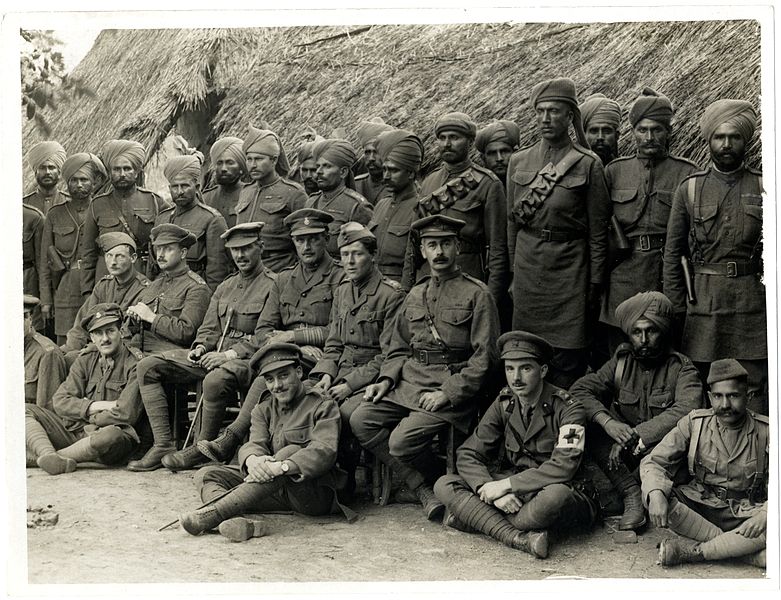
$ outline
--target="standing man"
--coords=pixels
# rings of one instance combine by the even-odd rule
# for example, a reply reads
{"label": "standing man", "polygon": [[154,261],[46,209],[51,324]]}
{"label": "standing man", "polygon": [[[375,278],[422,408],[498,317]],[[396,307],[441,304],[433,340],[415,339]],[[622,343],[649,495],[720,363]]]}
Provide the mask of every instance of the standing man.
{"label": "standing man", "polygon": [[[441,214],[464,221],[466,225],[460,235],[461,248],[458,260],[459,267],[466,273],[486,283],[497,306],[506,292],[508,268],[507,249],[507,218],[505,194],[500,180],[492,171],[472,163],[469,154],[476,135],[476,125],[468,115],[456,112],[443,115],[437,120],[434,129],[443,164],[424,179],[419,195],[420,201],[418,210],[421,215]],[[411,287],[428,268],[417,260],[416,243],[408,244],[406,271],[402,282],[405,287]]]}
{"label": "standing man", "polygon": [[[188,250],[187,263],[191,270],[203,278],[213,292],[229,273],[229,268],[222,235],[227,229],[225,220],[218,210],[207,205],[200,201],[199,181],[201,172],[201,158],[197,155],[175,156],[168,160],[164,168],[164,174],[169,183],[169,188],[174,206],[163,210],[155,220],[155,226],[164,223],[174,223],[194,234],[197,240]],[[158,270],[155,264],[153,271]]]}
{"label": "standing man", "polygon": [[638,529],[646,523],[637,470],[641,459],[690,411],[701,407],[703,401],[702,384],[696,369],[687,357],[672,350],[672,328],[675,322],[671,302],[661,292],[642,292],[623,302],[616,308],[616,320],[630,341],[618,349],[611,359],[598,370],[577,380],[570,389],[570,393],[584,405],[588,422],[595,424],[589,430],[587,447],[590,454],[623,498],[624,511],[619,524],[619,530]]}
{"label": "standing man", "polygon": [[466,442],[457,451],[457,475],[444,475],[435,484],[435,494],[450,509],[445,524],[463,531],[479,531],[509,546],[543,559],[548,556],[548,529],[555,528],[565,532],[576,526],[591,527],[599,511],[587,482],[576,480],[585,445],[585,415],[581,403],[545,380],[553,349],[544,339],[526,332],[514,331],[503,334],[498,340],[507,383]]}
{"label": "standing man", "polygon": [[411,223],[417,219],[416,211],[419,186],[416,178],[424,155],[424,148],[420,139],[414,134],[405,130],[397,129],[380,135],[377,142],[377,151],[383,166],[384,188],[375,205],[372,218],[368,225],[377,241],[376,263],[379,270],[384,276],[401,283],[405,256]]}
{"label": "standing man", "polygon": [[[549,379],[553,384],[566,389],[585,372],[588,358],[589,326],[596,322],[600,293],[606,278],[607,227],[610,215],[610,203],[602,166],[598,157],[586,147],[574,82],[566,77],[540,82],[532,90],[531,101],[542,140],[513,154],[508,171],[508,240],[513,277],[512,290],[514,302],[513,329],[525,330],[545,338],[556,350],[549,366]],[[573,143],[569,136],[570,125],[575,127],[579,143]]]}
{"label": "standing man", "polygon": [[363,196],[353,190],[347,183],[353,184],[351,168],[357,159],[353,146],[345,140],[337,139],[327,139],[314,144],[313,157],[316,163],[316,180],[320,191],[306,200],[305,206],[329,213],[333,219],[329,226],[329,234],[328,251],[331,257],[338,260],[340,256],[337,246],[338,231],[342,224],[352,221],[358,222],[364,225],[368,224],[372,216],[372,208]]}
{"label": "standing man", "polygon": [[[707,107],[700,122],[703,137],[709,145],[712,165],[681,183],[674,195],[664,254],[664,290],[682,321],[685,315],[682,348],[704,374],[710,362],[723,358],[737,358],[748,373],[750,409],[768,415],[768,379],[765,290],[762,280],[762,181],[760,172],[745,166],[746,149],[754,134],[756,114],[752,105],[746,101],[725,99],[716,102]],[[695,304],[687,301],[682,256],[693,261],[693,288]]]}
{"label": "standing man", "polygon": [[35,175],[37,186],[35,190],[23,197],[23,203],[34,207],[46,215],[51,207],[66,200],[66,196],[58,190],[57,185],[60,179],[61,170],[66,159],[66,151],[57,141],[45,141],[37,144],[31,148],[27,156],[28,163]]}
{"label": "standing man", "polygon": [[56,345],[48,338],[36,332],[32,324],[32,311],[39,303],[39,299],[25,294],[23,298],[24,330],[23,337],[25,397],[25,403],[34,404],[43,408],[50,409],[53,396],[59,386],[65,380],[68,371],[63,354]]}
{"label": "standing man", "polygon": [[236,209],[243,186],[242,180],[248,173],[245,155],[243,151],[243,140],[236,137],[224,137],[215,141],[210,150],[211,167],[214,172],[216,185],[203,190],[203,203],[219,211],[225,220],[227,227],[233,227],[236,223],[237,214]]}
{"label": "standing man", "polygon": [[236,209],[236,223],[257,222],[265,223],[262,231],[263,247],[262,259],[265,266],[276,273],[287,267],[294,266],[296,261],[295,249],[283,220],[288,216],[305,205],[306,195],[298,185],[284,178],[289,168],[283,148],[276,134],[270,130],[258,129],[250,125],[250,130],[244,141],[243,149],[246,159],[248,172],[254,183],[246,186],[242,189]]}
{"label": "standing man", "polygon": [[520,130],[516,124],[508,120],[500,120],[490,124],[478,131],[475,138],[475,146],[481,156],[485,166],[497,176],[506,190],[506,182],[507,168],[510,157],[518,148],[520,140]]}
{"label": "standing man", "polygon": [[647,88],[632,106],[629,116],[636,148],[636,156],[618,158],[605,168],[605,174],[612,203],[613,214],[631,246],[628,256],[612,269],[603,298],[600,319],[608,328],[608,351],[611,355],[624,338],[613,316],[618,305],[638,292],[647,291],[661,291],[663,286],[663,254],[673,194],[680,183],[696,170],[696,165],[685,159],[667,154],[674,110],[669,99]]}
{"label": "standing man", "polygon": [[150,191],[137,186],[136,182],[142,170],[146,155],[145,147],[138,142],[127,140],[111,140],[102,147],[101,155],[111,178],[111,190],[95,197],[90,204],[84,222],[81,281],[82,295],[89,295],[97,281],[107,273],[104,260],[97,242],[99,236],[108,232],[124,232],[134,240],[137,250],[136,269],[145,274],[149,273],[150,234],[156,218],[167,205],[159,196]]}
{"label": "standing man", "polygon": [[[40,293],[40,285],[39,266],[42,249],[41,245],[44,223],[44,214],[38,209],[23,203],[22,207],[23,225],[22,243],[23,257],[23,293],[37,298]],[[44,332],[44,323],[40,307],[37,303],[32,310],[31,316],[34,330]]]}
{"label": "standing man", "polygon": [[444,215],[433,215],[414,222],[411,227],[418,232],[423,256],[428,262],[432,275],[423,279],[406,297],[392,326],[390,345],[381,366],[378,382],[366,388],[363,402],[355,409],[350,420],[352,430],[360,444],[393,470],[417,496],[430,520],[440,520],[445,507],[436,499],[428,481],[435,479],[430,448],[433,437],[453,426],[466,435],[478,407],[478,394],[486,382],[486,377],[496,362],[496,343],[499,333],[497,308],[485,284],[472,276],[464,274],[457,265],[460,232],[466,223]]}
{"label": "standing man", "polygon": [[603,94],[597,93],[588,97],[580,106],[587,147],[591,149],[600,159],[605,167],[618,156],[618,143],[620,131],[621,115],[620,105],[615,100],[608,98]]}
{"label": "standing man", "polygon": [[360,175],[355,176],[355,190],[364,197],[371,206],[375,206],[377,198],[383,191],[384,182],[383,175],[383,164],[377,149],[377,138],[381,133],[393,130],[393,127],[384,123],[381,118],[377,117],[361,123],[358,128],[357,136],[360,147],[363,152],[363,161],[367,172]]}
{"label": "standing man", "polygon": [[41,245],[40,270],[40,287],[43,318],[48,319],[54,316],[54,331],[57,337],[57,343],[63,345],[66,341],[66,334],[74,324],[76,315],[85,300],[81,292],[81,240],[85,216],[96,182],[105,175],[105,169],[97,156],[87,153],[78,153],[68,158],[62,165],[62,176],[68,187],[69,195],[64,197],[64,201],[51,207],[45,219]]}
{"label": "standing man", "polygon": [[[712,408],[692,411],[679,422],[641,463],[642,489],[652,523],[657,527],[668,527],[684,538],[663,540],[659,547],[659,561],[664,566],[737,558],[744,562],[764,568],[766,564],[767,510],[769,455],[769,419],[747,409],[748,399],[747,371],[735,359],[718,359],[712,363],[707,380]],[[688,464],[691,481],[683,485],[675,486],[669,474]]]}

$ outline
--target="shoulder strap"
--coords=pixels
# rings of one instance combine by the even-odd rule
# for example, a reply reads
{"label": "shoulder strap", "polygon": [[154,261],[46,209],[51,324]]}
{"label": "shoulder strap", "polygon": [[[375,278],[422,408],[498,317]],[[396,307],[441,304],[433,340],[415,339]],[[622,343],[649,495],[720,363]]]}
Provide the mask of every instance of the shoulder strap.
{"label": "shoulder strap", "polygon": [[616,369],[614,375],[614,388],[616,392],[620,389],[621,383],[623,380],[627,364],[628,358],[628,352],[622,352],[618,354]]}
{"label": "shoulder strap", "polygon": [[450,349],[444,341],[438,331],[435,325],[434,319],[429,310],[427,302],[427,296],[428,282],[426,282],[423,288],[423,292],[422,296],[425,313],[425,320],[434,339],[437,344],[442,350],[444,352],[448,352]]}
{"label": "shoulder strap", "polygon": [[688,458],[688,468],[691,476],[695,476],[695,458],[704,419],[702,418],[694,418],[692,421],[692,434],[689,445]]}

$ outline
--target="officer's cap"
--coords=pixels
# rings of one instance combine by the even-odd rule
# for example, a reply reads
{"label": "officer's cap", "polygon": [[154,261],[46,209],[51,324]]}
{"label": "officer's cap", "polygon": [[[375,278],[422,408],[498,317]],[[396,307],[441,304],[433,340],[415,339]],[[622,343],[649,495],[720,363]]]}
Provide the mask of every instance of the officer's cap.
{"label": "officer's cap", "polygon": [[153,246],[158,246],[170,244],[177,244],[184,248],[190,248],[196,241],[196,236],[186,229],[172,223],[163,223],[152,228],[151,233],[151,238]]}
{"label": "officer's cap", "polygon": [[98,243],[103,252],[107,252],[115,247],[119,245],[128,245],[133,249],[133,253],[137,251],[137,247],[135,242],[131,236],[124,232],[108,232],[99,236]]}
{"label": "officer's cap", "polygon": [[301,350],[297,345],[289,343],[272,343],[264,346],[255,353],[250,361],[250,365],[257,370],[260,376],[266,373],[285,366],[295,364],[300,364],[301,358]]}
{"label": "officer's cap", "polygon": [[362,239],[376,239],[374,235],[363,225],[357,222],[348,222],[341,225],[337,241],[338,248],[345,246]]}
{"label": "officer's cap", "polygon": [[738,361],[732,358],[715,360],[711,365],[707,379],[707,384],[711,385],[714,383],[726,380],[739,379],[746,380],[748,376],[748,372],[742,367]]}
{"label": "officer's cap", "polygon": [[95,330],[105,325],[113,322],[122,321],[123,316],[121,307],[115,303],[101,303],[92,307],[88,312],[86,316],[82,318],[81,323],[82,328],[90,332]]}
{"label": "officer's cap", "polygon": [[266,223],[258,221],[238,224],[232,227],[219,236],[225,240],[225,248],[235,248],[249,245],[261,239],[260,234],[262,228]]}
{"label": "officer's cap", "polygon": [[511,359],[532,358],[541,364],[548,364],[553,356],[554,350],[550,343],[541,337],[525,331],[511,331],[500,336],[498,340],[498,345],[501,359]]}
{"label": "officer's cap", "polygon": [[326,232],[328,231],[328,224],[332,222],[333,218],[329,213],[319,210],[311,208],[303,208],[293,212],[284,219],[284,224],[290,229],[291,235],[302,235]]}
{"label": "officer's cap", "polygon": [[414,230],[418,231],[420,237],[439,237],[458,236],[462,228],[466,225],[466,221],[439,214],[435,214],[415,221],[409,226]]}
{"label": "officer's cap", "polygon": [[24,310],[31,310],[40,304],[40,300],[36,297],[31,295],[24,294],[23,297]]}

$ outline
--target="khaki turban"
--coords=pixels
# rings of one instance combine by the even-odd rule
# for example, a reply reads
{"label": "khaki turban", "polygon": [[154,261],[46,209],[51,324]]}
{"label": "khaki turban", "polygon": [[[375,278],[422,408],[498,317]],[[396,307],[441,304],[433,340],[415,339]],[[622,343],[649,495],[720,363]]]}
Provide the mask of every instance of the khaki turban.
{"label": "khaki turban", "polygon": [[479,130],[475,139],[475,146],[480,154],[484,153],[488,144],[495,142],[504,142],[514,149],[519,145],[520,139],[520,131],[518,126],[514,123],[508,120],[500,120],[489,125]]}
{"label": "khaki turban", "polygon": [[746,101],[730,99],[723,99],[710,104],[706,109],[700,121],[700,126],[704,140],[709,141],[715,130],[723,124],[730,124],[739,130],[746,143],[750,141],[754,134],[756,126],[757,116],[753,105]]}
{"label": "khaki turban", "polygon": [[390,161],[395,163],[399,166],[410,171],[417,171],[420,167],[424,154],[424,148],[420,139],[410,131],[398,129],[380,134],[377,143],[377,151],[382,161]]}
{"label": "khaki turban", "polygon": [[357,136],[359,144],[361,148],[365,147],[367,143],[377,138],[382,133],[394,129],[392,126],[385,124],[383,120],[377,116],[369,120],[361,122],[357,131]]}
{"label": "khaki turban", "polygon": [[140,171],[144,164],[146,153],[144,146],[138,142],[129,140],[120,140],[110,140],[104,144],[101,150],[100,155],[104,163],[109,170],[112,168],[114,161],[120,158],[125,158],[130,161],[133,167],[136,171]]}
{"label": "khaki turban", "polygon": [[665,333],[669,333],[674,316],[672,304],[668,298],[660,292],[653,291],[639,293],[619,304],[615,311],[615,316],[620,328],[628,335],[636,322],[641,318],[645,318],[653,322]]}
{"label": "khaki turban", "polygon": [[562,102],[569,105],[572,109],[574,114],[573,119],[573,126],[575,130],[578,141],[583,147],[588,147],[583,128],[582,118],[577,99],[577,92],[575,84],[573,80],[569,78],[555,78],[536,84],[532,89],[530,99],[532,107],[536,107],[539,102],[550,101]]}
{"label": "khaki turban", "polygon": [[314,144],[313,151],[313,157],[316,161],[321,158],[337,166],[351,168],[358,158],[353,147],[348,141],[339,139],[326,139]]}
{"label": "khaki turban", "polygon": [[323,136],[316,135],[313,141],[306,142],[301,145],[298,152],[298,163],[300,164],[307,160],[313,159],[313,149],[316,143],[324,140]]}
{"label": "khaki turban", "polygon": [[247,173],[246,158],[243,149],[243,139],[236,137],[224,137],[215,141],[210,150],[210,159],[213,166],[222,158],[230,158],[239,164],[243,172]]}
{"label": "khaki turban", "polygon": [[165,178],[170,182],[175,178],[180,175],[188,178],[196,182],[200,179],[203,156],[199,151],[194,154],[171,157],[166,163],[163,170]]}
{"label": "khaki turban", "polygon": [[243,146],[243,150],[245,154],[252,152],[262,154],[273,157],[277,157],[276,167],[276,171],[280,176],[285,177],[290,172],[290,167],[282,145],[277,135],[273,131],[266,129],[259,129],[249,125],[249,132],[244,140]]}
{"label": "khaki turban", "polygon": [[435,136],[439,136],[442,131],[455,131],[473,139],[475,138],[477,130],[476,124],[467,114],[459,112],[452,112],[441,116],[437,121],[434,128]]}
{"label": "khaki turban", "polygon": [[67,183],[69,179],[81,169],[87,167],[91,174],[94,183],[100,178],[105,181],[108,177],[104,165],[96,155],[89,153],[79,153],[69,156],[63,164],[61,169],[63,181]]}
{"label": "khaki turban", "polygon": [[640,96],[635,102],[629,112],[629,119],[633,128],[641,119],[650,119],[663,124],[669,128],[673,117],[673,109],[671,101],[665,96],[657,92],[650,88],[645,88]]}
{"label": "khaki turban", "polygon": [[619,103],[613,100],[600,93],[596,93],[588,97],[580,106],[584,128],[588,128],[590,122],[611,124],[617,131],[620,127],[621,117],[621,109]]}
{"label": "khaki turban", "polygon": [[58,169],[62,169],[63,164],[66,159],[66,151],[57,141],[45,141],[37,144],[31,148],[28,154],[27,159],[33,171],[37,171],[38,167],[43,163],[47,161],[51,161],[56,165]]}

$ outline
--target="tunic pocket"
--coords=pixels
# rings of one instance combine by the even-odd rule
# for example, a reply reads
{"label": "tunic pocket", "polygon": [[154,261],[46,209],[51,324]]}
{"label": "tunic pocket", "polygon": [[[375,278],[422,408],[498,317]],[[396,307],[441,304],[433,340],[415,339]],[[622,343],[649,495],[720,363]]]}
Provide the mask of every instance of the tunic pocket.
{"label": "tunic pocket", "polygon": [[668,408],[673,402],[672,393],[669,392],[665,393],[661,393],[651,394],[648,400],[648,406],[653,416],[656,416]]}
{"label": "tunic pocket", "polygon": [[637,189],[615,189],[611,191],[611,199],[613,207],[613,211],[619,221],[622,225],[626,225],[632,223],[637,220],[639,209],[638,203],[635,202],[638,194]]}
{"label": "tunic pocket", "polygon": [[301,427],[293,428],[284,430],[283,433],[285,439],[288,444],[293,444],[303,446],[309,442],[311,437],[311,430],[308,425]]}
{"label": "tunic pocket", "polygon": [[100,231],[117,229],[121,228],[121,224],[120,219],[113,215],[99,215],[96,219],[97,224]]}

